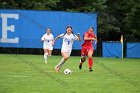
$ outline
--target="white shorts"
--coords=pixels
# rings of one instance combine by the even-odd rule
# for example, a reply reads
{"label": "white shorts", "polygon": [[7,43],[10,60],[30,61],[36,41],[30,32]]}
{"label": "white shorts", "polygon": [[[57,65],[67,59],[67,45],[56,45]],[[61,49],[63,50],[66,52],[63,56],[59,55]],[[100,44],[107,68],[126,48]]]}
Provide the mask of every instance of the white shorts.
{"label": "white shorts", "polygon": [[63,52],[67,53],[68,56],[70,56],[71,52],[71,50],[69,50],[62,48],[61,50],[61,54]]}
{"label": "white shorts", "polygon": [[53,46],[47,45],[44,44],[43,47],[43,49],[53,50]]}

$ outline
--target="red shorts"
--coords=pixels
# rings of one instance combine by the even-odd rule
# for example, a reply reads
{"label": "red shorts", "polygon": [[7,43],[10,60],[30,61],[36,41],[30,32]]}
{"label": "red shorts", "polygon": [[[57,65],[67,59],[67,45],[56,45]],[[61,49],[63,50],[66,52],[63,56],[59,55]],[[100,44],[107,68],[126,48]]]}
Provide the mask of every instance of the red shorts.
{"label": "red shorts", "polygon": [[88,55],[88,51],[94,51],[94,50],[93,46],[82,46],[81,55],[82,56],[87,56]]}

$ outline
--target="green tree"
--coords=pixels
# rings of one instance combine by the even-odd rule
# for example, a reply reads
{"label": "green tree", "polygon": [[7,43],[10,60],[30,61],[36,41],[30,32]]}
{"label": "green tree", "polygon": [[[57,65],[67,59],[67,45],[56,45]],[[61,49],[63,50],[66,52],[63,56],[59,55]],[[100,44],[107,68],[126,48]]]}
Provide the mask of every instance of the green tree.
{"label": "green tree", "polygon": [[[93,12],[97,13],[98,17],[98,37],[103,39],[104,40],[119,40],[121,32],[122,34],[123,32],[125,39],[126,37],[127,41],[140,41],[140,32],[139,34],[140,26],[140,1],[138,0],[0,0],[0,8],[3,9],[20,9],[39,10],[47,10],[56,11],[83,12]],[[113,35],[115,36],[112,36]]]}

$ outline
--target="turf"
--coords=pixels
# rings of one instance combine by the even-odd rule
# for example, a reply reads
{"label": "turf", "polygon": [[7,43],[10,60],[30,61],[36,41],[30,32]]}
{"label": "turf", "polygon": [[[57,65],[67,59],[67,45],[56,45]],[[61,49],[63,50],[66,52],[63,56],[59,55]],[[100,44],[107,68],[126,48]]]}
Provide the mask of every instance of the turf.
{"label": "turf", "polygon": [[[86,61],[83,65],[82,71],[78,69],[79,62],[78,62],[80,57],[70,57],[70,58],[64,65],[61,70],[59,74],[56,74],[54,70],[55,65],[61,60],[61,56],[52,56],[49,58],[49,62],[45,65],[42,55],[26,55],[6,54],[0,54],[0,93],[140,93],[140,59],[131,59],[123,58],[125,59],[113,58],[109,58],[93,57],[94,61],[93,72],[89,72],[88,69],[88,65]],[[73,71],[71,75],[65,75],[63,72],[65,68],[69,68]]]}

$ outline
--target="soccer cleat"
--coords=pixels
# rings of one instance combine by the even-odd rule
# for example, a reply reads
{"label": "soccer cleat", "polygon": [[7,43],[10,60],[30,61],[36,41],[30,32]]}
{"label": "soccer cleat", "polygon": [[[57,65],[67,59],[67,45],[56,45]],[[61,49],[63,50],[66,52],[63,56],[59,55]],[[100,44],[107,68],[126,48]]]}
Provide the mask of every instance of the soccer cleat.
{"label": "soccer cleat", "polygon": [[57,65],[55,68],[56,73],[59,73],[60,68],[61,67]]}
{"label": "soccer cleat", "polygon": [[92,72],[93,71],[92,68],[89,68],[89,72]]}

